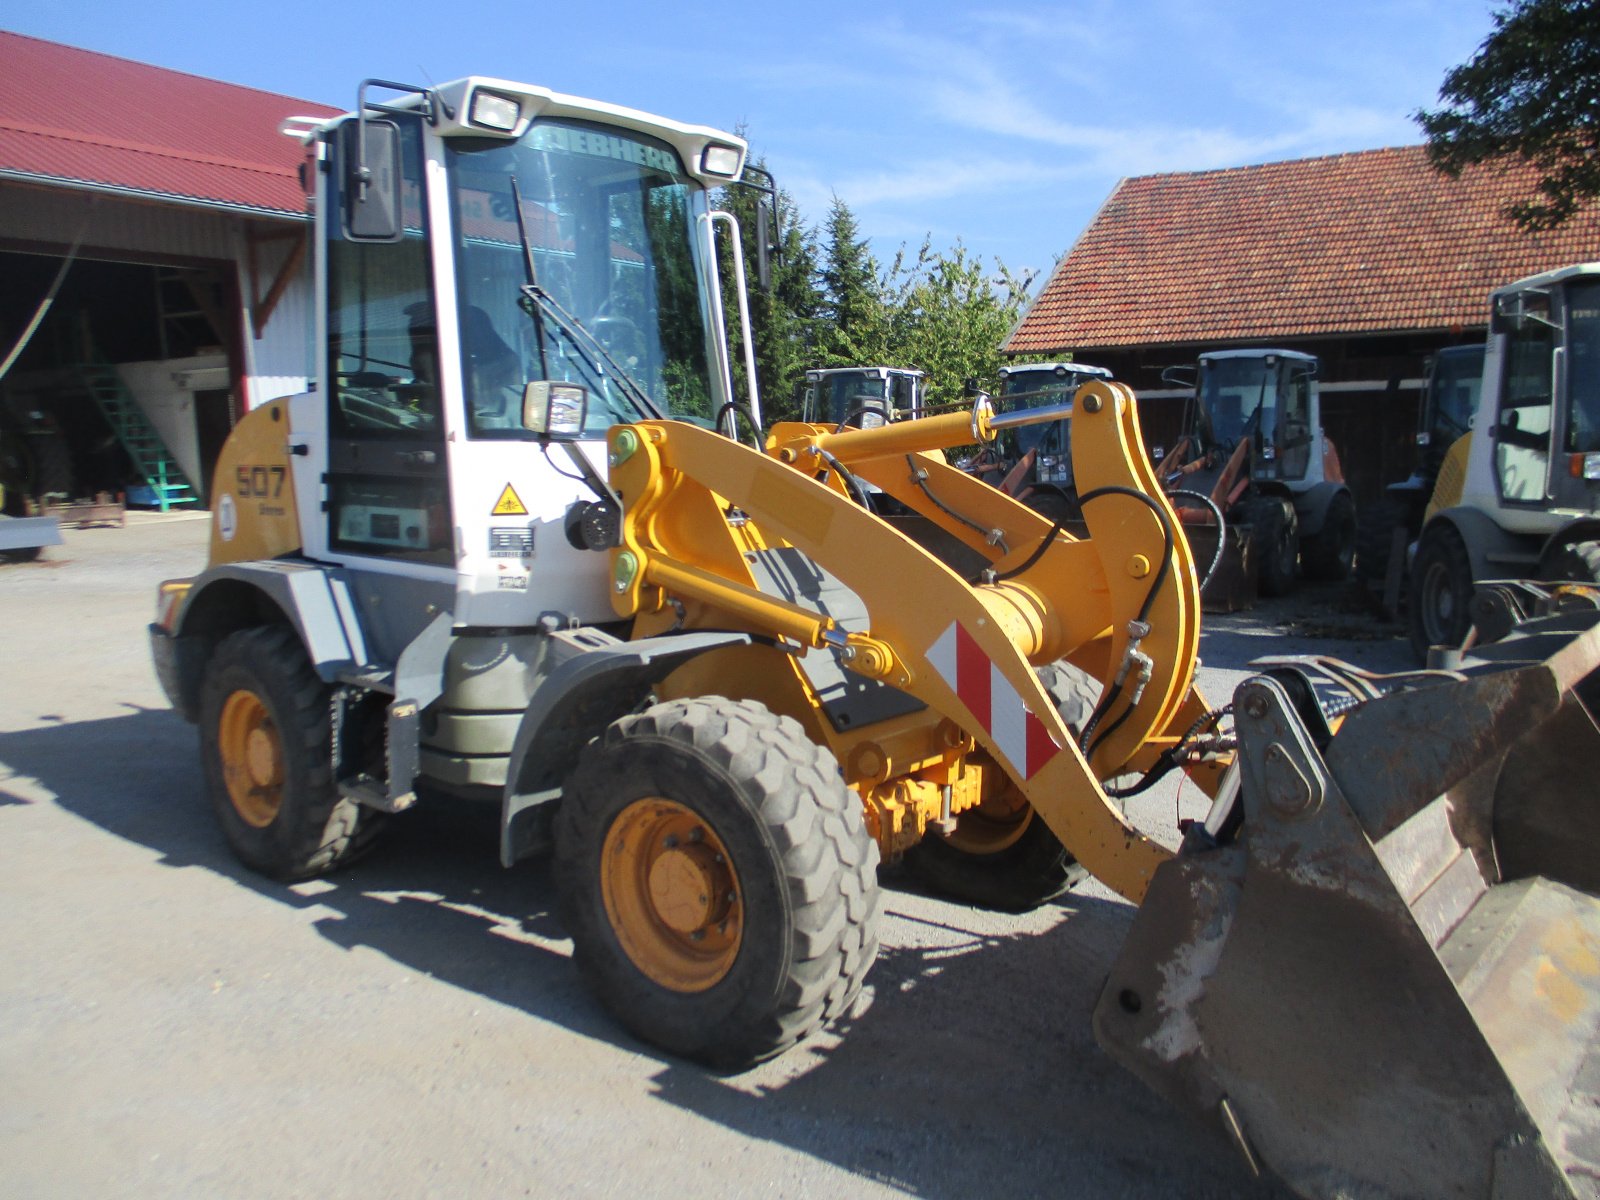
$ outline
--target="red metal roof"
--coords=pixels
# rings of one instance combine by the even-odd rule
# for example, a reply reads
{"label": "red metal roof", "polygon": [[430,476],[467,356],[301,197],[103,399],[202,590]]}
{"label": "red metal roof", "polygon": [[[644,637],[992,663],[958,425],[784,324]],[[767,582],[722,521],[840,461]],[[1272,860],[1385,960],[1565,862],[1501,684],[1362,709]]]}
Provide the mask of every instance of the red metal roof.
{"label": "red metal roof", "polygon": [[1420,145],[1222,170],[1147,176],[1122,181],[1056,271],[1004,348],[1008,353],[1044,353],[1159,344],[1221,342],[1372,332],[1449,330],[1486,324],[1488,292],[1495,287],[1539,271],[1600,257],[1600,207],[1588,209],[1556,231],[1527,235],[1500,214],[1507,202],[1531,196],[1534,171],[1523,165],[1472,168],[1455,180],[1432,170]]}
{"label": "red metal roof", "polygon": [[191,203],[289,215],[304,213],[304,198],[296,174],[303,152],[299,144],[277,131],[288,115],[332,116],[340,110],[0,30],[0,176],[130,192]]}

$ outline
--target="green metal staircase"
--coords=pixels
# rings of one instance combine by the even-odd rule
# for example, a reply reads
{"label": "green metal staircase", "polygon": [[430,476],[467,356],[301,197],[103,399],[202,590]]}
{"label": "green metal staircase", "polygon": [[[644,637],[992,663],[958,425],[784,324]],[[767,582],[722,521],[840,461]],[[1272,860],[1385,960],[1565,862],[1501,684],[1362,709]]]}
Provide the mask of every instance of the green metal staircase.
{"label": "green metal staircase", "polygon": [[101,363],[87,363],[78,365],[76,372],[86,392],[95,402],[139,473],[153,494],[153,504],[162,512],[200,502],[197,491],[181,470],[158,433],[121,379],[114,366]]}

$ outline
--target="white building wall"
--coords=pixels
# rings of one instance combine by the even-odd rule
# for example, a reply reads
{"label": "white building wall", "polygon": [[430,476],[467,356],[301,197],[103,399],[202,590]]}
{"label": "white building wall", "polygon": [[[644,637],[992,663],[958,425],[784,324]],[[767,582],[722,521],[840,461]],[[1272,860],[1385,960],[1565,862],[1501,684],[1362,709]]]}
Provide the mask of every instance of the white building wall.
{"label": "white building wall", "polygon": [[296,230],[294,221],[262,223],[239,214],[129,200],[62,189],[0,186],[0,235],[13,242],[37,242],[55,248],[82,244],[90,254],[108,252],[120,259],[137,262],[146,254],[153,260],[190,259],[234,263],[246,330],[245,362],[240,366],[247,379],[246,405],[251,409],[278,397],[304,392],[314,371],[311,343],[314,311],[310,263],[308,257],[276,305],[260,338],[253,337],[252,308],[255,292],[264,297],[294,242],[265,242],[257,247],[258,278],[251,279],[246,237],[249,226]]}
{"label": "white building wall", "polygon": [[[304,392],[315,372],[313,347],[314,299],[311,264],[306,260],[271,312],[260,338],[254,336],[250,306],[248,268],[241,264],[239,276],[240,293],[245,297],[247,338],[245,370],[248,376],[247,407],[254,408],[277,398]],[[263,256],[261,290],[266,292],[280,260]]]}
{"label": "white building wall", "polygon": [[200,457],[194,413],[194,391],[231,387],[226,357],[221,354],[158,361],[117,364],[118,374],[146,414],[183,472],[202,494],[205,490],[200,471]]}

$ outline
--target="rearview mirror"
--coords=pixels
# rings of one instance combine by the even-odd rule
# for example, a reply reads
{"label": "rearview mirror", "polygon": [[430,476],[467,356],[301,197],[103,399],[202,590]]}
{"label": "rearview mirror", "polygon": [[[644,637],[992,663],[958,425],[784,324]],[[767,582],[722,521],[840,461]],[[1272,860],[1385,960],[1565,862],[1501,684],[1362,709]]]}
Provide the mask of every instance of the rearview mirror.
{"label": "rearview mirror", "polygon": [[1550,317],[1551,301],[1549,293],[1536,290],[1529,290],[1498,295],[1495,299],[1491,322],[1491,332],[1501,334],[1515,332],[1531,321],[1553,327]]}
{"label": "rearview mirror", "polygon": [[363,119],[346,123],[341,129],[341,148],[344,237],[350,241],[396,242],[404,235],[401,214],[401,160],[399,130],[394,122],[383,120]]}
{"label": "rearview mirror", "polygon": [[531,381],[524,388],[522,421],[524,428],[547,440],[560,441],[578,440],[584,432],[587,404],[587,390],[583,385],[565,382]]}

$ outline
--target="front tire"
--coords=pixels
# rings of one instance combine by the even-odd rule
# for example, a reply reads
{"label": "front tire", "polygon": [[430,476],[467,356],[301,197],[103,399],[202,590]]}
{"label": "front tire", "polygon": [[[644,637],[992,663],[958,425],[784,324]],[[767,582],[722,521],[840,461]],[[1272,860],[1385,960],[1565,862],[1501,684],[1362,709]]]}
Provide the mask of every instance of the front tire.
{"label": "front tire", "polygon": [[1449,524],[1436,524],[1425,533],[1415,555],[1409,581],[1408,620],[1411,644],[1419,662],[1425,662],[1431,646],[1460,647],[1471,627],[1470,606],[1474,588],[1470,560],[1460,534]]}
{"label": "front tire", "polygon": [[725,1070],[743,1069],[781,1052],[849,1010],[878,951],[878,849],[867,833],[860,802],[844,785],[832,757],[806,737],[799,724],[758,704],[712,697],[666,702],[615,722],[587,749],[563,796],[556,826],[556,873],[562,918],[574,941],[576,964],[605,1006],[626,1028],[653,1045]]}
{"label": "front tire", "polygon": [[[1088,874],[1034,810],[1009,788],[1007,793],[961,815],[952,834],[944,836],[931,832],[905,852],[906,867],[924,884],[948,896],[977,906],[1011,912],[1029,911],[1066,893]],[[1074,736],[1078,735],[1091,717],[1101,686],[1089,674],[1063,661],[1038,668],[1039,679]]]}
{"label": "front tire", "polygon": [[1258,590],[1265,597],[1287,596],[1295,586],[1300,545],[1297,517],[1291,504],[1276,497],[1264,497],[1255,506],[1250,520],[1255,527],[1254,543],[1258,562]]}
{"label": "front tire", "polygon": [[199,721],[202,759],[211,803],[230,849],[246,866],[278,880],[299,880],[323,874],[349,861],[372,843],[382,816],[340,795],[332,775],[329,691],[310,665],[297,638],[284,627],[260,627],[234,633],[221,642],[208,665],[202,685]]}

